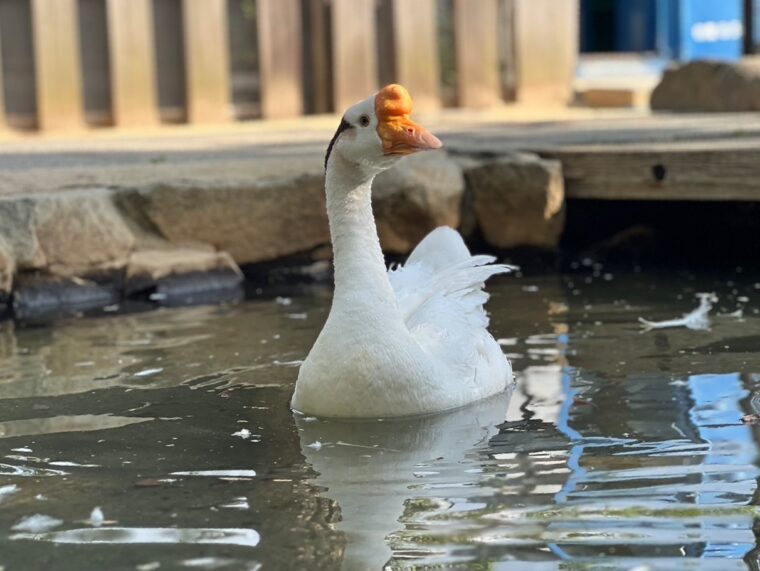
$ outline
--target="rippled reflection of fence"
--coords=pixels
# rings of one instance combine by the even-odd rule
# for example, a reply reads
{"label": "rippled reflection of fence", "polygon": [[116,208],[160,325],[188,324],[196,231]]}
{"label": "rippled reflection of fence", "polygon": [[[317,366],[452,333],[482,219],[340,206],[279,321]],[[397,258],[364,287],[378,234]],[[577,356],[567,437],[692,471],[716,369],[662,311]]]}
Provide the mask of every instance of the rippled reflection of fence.
{"label": "rippled reflection of fence", "polygon": [[340,110],[389,81],[407,83],[421,109],[434,110],[442,106],[485,107],[509,100],[534,87],[554,98],[566,98],[577,49],[577,0],[0,0],[0,126],[49,130],[101,125],[140,126],[161,123],[213,123],[250,118],[279,118]]}

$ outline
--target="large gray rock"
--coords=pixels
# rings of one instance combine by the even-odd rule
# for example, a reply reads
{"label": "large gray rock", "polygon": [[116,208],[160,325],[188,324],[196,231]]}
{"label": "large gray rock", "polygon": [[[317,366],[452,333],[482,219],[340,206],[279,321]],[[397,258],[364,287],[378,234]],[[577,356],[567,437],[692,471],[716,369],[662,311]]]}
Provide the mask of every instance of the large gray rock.
{"label": "large gray rock", "polygon": [[48,309],[60,306],[76,307],[113,301],[116,290],[80,278],[124,268],[135,239],[112,201],[111,192],[106,189],[84,189],[52,194],[42,194],[21,198],[16,197],[0,200],[0,301],[7,299],[14,290],[14,307],[19,315],[25,314],[34,307]]}
{"label": "large gray rock", "polygon": [[45,256],[40,247],[35,230],[35,211],[36,203],[35,199],[26,197],[11,197],[0,200],[0,232],[19,269],[37,269],[45,266]]}
{"label": "large gray rock", "polygon": [[45,268],[52,274],[65,277],[84,276],[105,271],[124,269],[135,244],[134,235],[113,202],[111,192],[106,189],[83,189],[61,193],[43,195],[36,197],[34,216],[34,234],[43,256]]}
{"label": "large gray rock", "polygon": [[735,63],[708,61],[691,62],[666,71],[660,83],[653,92],[651,98],[651,108],[656,110],[706,112],[743,112],[760,111],[760,56]]}
{"label": "large gray rock", "polygon": [[213,245],[218,250],[228,252],[238,264],[266,261],[308,250],[329,241],[329,235],[322,175],[310,175],[287,178],[268,179],[247,183],[218,182],[197,186],[190,182],[167,183],[135,192],[125,198],[138,208],[153,227],[166,239],[175,243],[198,241]]}
{"label": "large gray rock", "polygon": [[211,248],[203,248],[196,246],[145,250],[132,253],[127,267],[126,280],[127,293],[155,286],[168,278],[210,273],[220,273],[229,274],[237,284],[242,282],[243,277],[241,271],[228,253],[215,251]]}
{"label": "large gray rock", "polygon": [[455,228],[459,225],[462,199],[464,191],[464,180],[460,166],[443,152],[420,153],[405,159],[393,168],[380,174],[374,182],[373,191],[373,207],[383,250],[392,253],[404,254],[409,252],[425,235],[438,226],[447,225]]}
{"label": "large gray rock", "polygon": [[120,294],[114,283],[102,283],[77,277],[68,277],[56,276],[43,272],[23,272],[18,275],[14,284],[13,307],[15,316],[21,319],[28,319],[65,314],[69,312],[99,308],[119,302]]}
{"label": "large gray rock", "polygon": [[542,159],[535,155],[520,154],[513,156],[484,161],[464,171],[468,190],[472,195],[472,207],[479,227],[488,243],[499,248],[532,247],[552,249],[557,247],[564,225],[565,216],[564,205],[564,185],[560,161]]}
{"label": "large gray rock", "polygon": [[12,291],[13,283],[16,270],[16,262],[14,253],[4,237],[0,235],[0,303],[5,302],[9,297]]}

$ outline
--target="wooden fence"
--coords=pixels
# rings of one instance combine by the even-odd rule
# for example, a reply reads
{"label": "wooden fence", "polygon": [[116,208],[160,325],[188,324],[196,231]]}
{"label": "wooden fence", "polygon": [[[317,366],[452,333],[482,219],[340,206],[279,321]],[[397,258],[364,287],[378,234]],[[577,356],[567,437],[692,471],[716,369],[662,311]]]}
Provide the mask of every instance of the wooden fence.
{"label": "wooden fence", "polygon": [[420,110],[435,110],[442,106],[487,107],[516,98],[538,72],[538,83],[558,86],[560,99],[567,96],[577,49],[577,0],[0,0],[0,126],[56,130],[98,125],[141,126],[165,122],[216,123],[256,117],[270,119],[341,110],[388,82],[399,81],[411,89]]}

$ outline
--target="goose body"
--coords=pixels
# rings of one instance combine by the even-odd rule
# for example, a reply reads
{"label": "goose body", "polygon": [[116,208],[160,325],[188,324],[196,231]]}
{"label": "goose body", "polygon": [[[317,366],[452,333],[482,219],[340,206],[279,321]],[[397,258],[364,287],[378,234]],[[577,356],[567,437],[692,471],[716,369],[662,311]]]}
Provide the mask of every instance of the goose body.
{"label": "goose body", "polygon": [[487,328],[488,319],[483,306],[489,295],[483,290],[485,279],[511,268],[493,263],[493,257],[471,255],[458,232],[445,226],[434,230],[417,246],[403,266],[387,271],[380,245],[371,206],[371,183],[376,175],[409,153],[441,147],[440,141],[410,119],[411,99],[402,86],[392,85],[349,109],[328,149],[326,161],[326,193],[335,268],[335,292],[329,317],[299,372],[291,406],[304,414],[326,417],[362,418],[408,416],[450,410],[504,391],[512,379],[511,366]]}

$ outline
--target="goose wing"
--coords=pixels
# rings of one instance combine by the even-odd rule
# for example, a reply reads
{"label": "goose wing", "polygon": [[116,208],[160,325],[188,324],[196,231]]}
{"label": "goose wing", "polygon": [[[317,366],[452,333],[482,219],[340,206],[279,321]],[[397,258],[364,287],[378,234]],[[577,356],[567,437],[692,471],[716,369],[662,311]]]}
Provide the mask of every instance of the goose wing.
{"label": "goose wing", "polygon": [[426,352],[439,362],[443,362],[457,378],[474,380],[480,375],[496,376],[505,375],[509,364],[488,330],[489,319],[483,306],[490,296],[484,290],[485,281],[492,276],[514,270],[511,266],[494,263],[495,257],[483,255],[471,255],[460,234],[449,227],[440,227],[431,232],[414,250],[404,265],[389,269],[389,279],[396,295],[399,309],[412,336]]}

